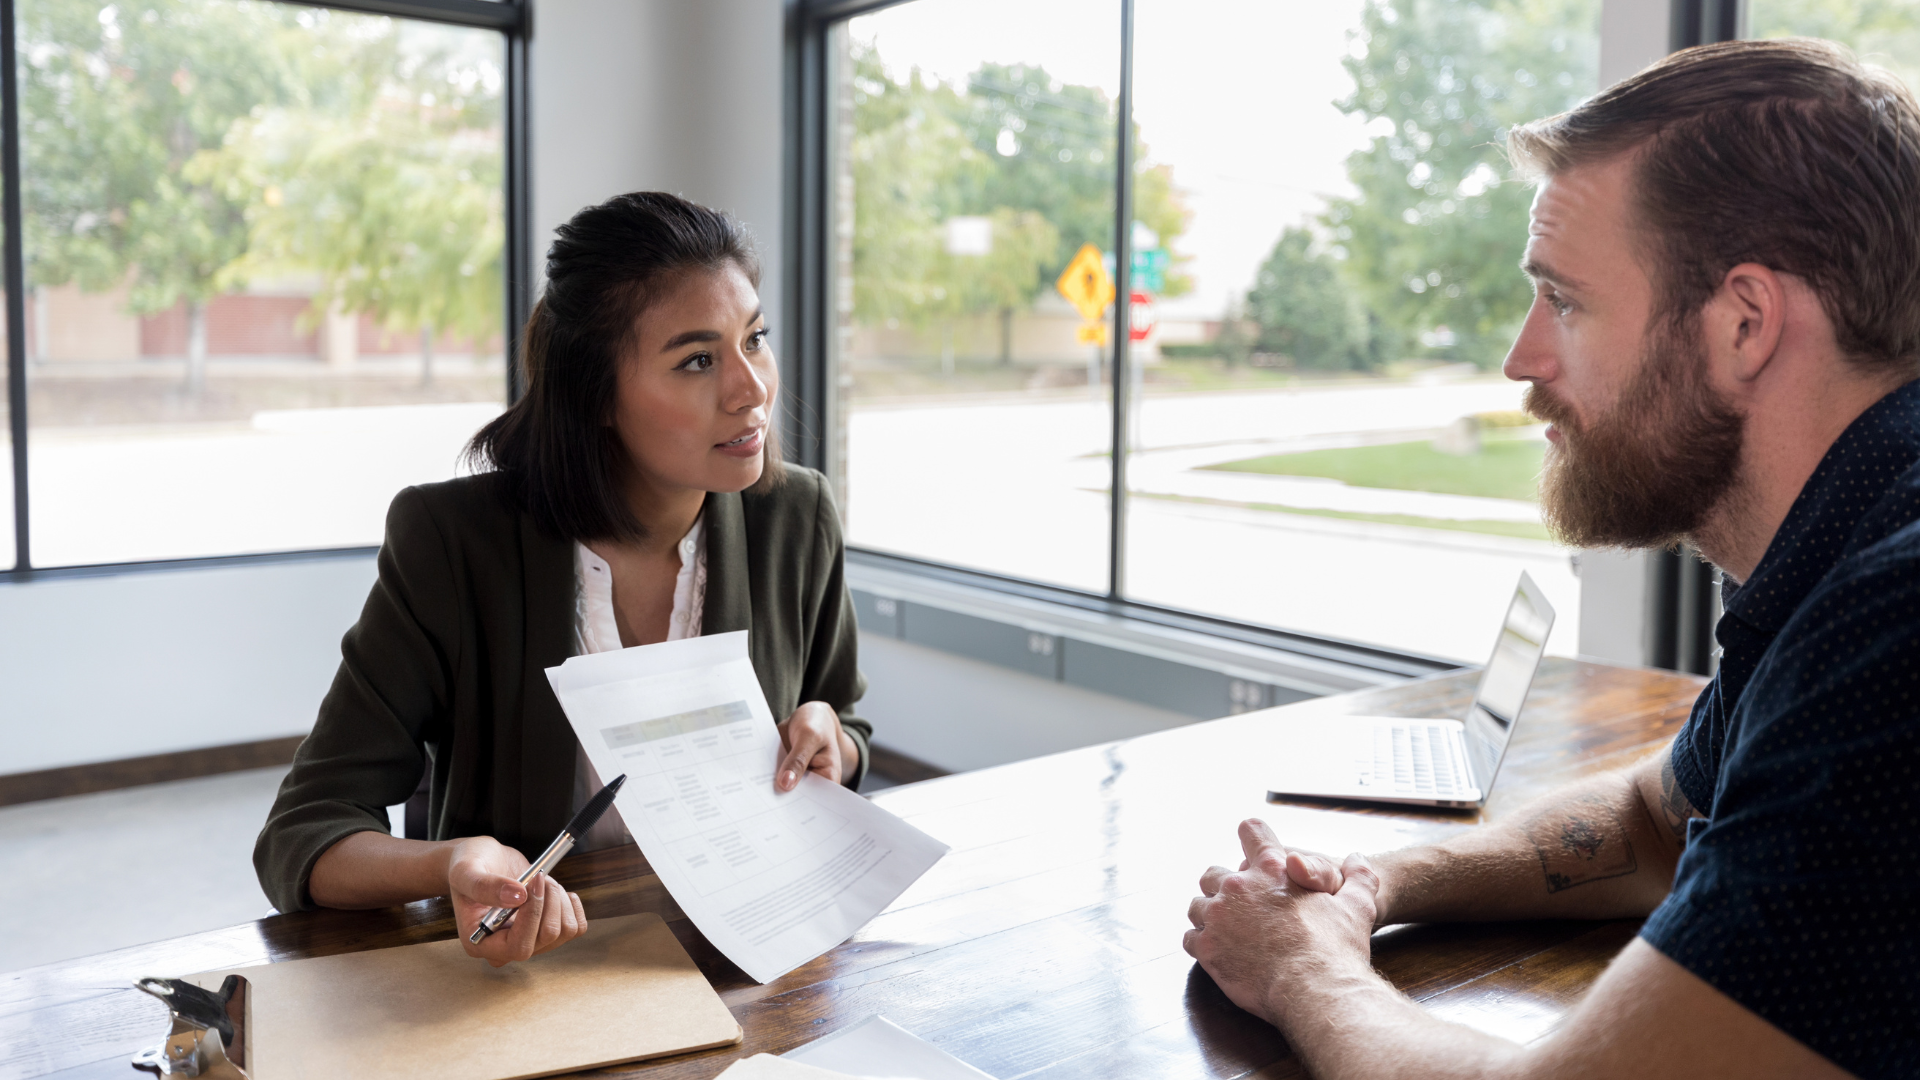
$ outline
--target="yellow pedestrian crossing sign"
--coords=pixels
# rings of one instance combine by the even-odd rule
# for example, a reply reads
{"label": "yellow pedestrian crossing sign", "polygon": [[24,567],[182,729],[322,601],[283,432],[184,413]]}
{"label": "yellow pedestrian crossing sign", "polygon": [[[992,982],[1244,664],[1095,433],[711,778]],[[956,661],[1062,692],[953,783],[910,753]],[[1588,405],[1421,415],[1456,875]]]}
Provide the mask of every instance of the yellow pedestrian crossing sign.
{"label": "yellow pedestrian crossing sign", "polygon": [[1116,292],[1114,282],[1105,267],[1100,251],[1095,245],[1089,243],[1082,246],[1056,281],[1056,287],[1062,296],[1075,306],[1088,323],[1099,321],[1107,306],[1115,300]]}

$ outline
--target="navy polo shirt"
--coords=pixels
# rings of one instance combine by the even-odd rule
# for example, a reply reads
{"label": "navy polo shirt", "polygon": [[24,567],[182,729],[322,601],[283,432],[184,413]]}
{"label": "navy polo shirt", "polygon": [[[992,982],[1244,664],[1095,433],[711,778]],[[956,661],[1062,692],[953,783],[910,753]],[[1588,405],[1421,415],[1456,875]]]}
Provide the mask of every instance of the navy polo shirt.
{"label": "navy polo shirt", "polygon": [[1724,589],[1724,614],[1715,631],[1724,652],[1719,670],[1670,750],[1676,782],[1706,820],[1693,820],[1671,893],[1640,930],[1645,940],[1718,990],[1836,1064],[1862,1077],[1920,1076],[1920,383],[1909,383],[1875,404],[1845,430],[1806,483],[1748,582]]}

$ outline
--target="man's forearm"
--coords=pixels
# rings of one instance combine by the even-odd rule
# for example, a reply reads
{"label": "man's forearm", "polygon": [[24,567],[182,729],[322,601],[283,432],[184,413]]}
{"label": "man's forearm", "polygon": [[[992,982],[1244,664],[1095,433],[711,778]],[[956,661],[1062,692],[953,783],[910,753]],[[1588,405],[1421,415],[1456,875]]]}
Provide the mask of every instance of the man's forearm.
{"label": "man's forearm", "polygon": [[1371,1080],[1480,1080],[1509,1074],[1523,1048],[1506,1040],[1434,1018],[1363,964],[1353,964],[1340,971],[1297,972],[1275,987],[1269,1009],[1290,1046],[1306,1066],[1309,1075],[1329,1080],[1364,1078]]}
{"label": "man's forearm", "polygon": [[1599,777],[1527,805],[1498,823],[1468,831],[1440,843],[1378,855],[1371,860],[1382,880],[1378,925],[1407,922],[1497,920],[1523,918],[1603,918],[1645,915],[1668,893],[1681,845],[1646,799],[1647,783],[1657,792],[1661,756],[1633,772]]}

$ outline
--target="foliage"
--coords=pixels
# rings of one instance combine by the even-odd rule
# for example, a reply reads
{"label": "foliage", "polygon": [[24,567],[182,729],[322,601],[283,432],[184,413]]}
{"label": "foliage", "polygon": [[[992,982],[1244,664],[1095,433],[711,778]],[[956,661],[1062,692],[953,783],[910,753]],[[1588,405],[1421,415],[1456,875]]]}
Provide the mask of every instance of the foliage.
{"label": "foliage", "polygon": [[26,246],[30,286],[74,284],[93,292],[129,285],[132,310],[147,313],[204,301],[262,276],[318,275],[321,306],[374,313],[393,326],[457,328],[476,335],[499,328],[502,222],[498,90],[447,53],[403,49],[397,20],[248,0],[144,0],[125,6],[86,0],[24,0],[20,6]]}
{"label": "foliage", "polygon": [[1216,470],[1335,479],[1356,487],[1407,490],[1537,501],[1537,478],[1542,468],[1546,446],[1543,439],[1488,439],[1479,454],[1461,456],[1439,452],[1427,440],[1266,456],[1206,466]]}
{"label": "foliage", "polygon": [[1220,357],[1218,345],[1212,341],[1197,342],[1161,343],[1159,349],[1161,356],[1167,360],[1210,359]]}
{"label": "foliage", "polygon": [[[948,195],[955,213],[985,213],[1000,206],[1038,211],[1057,231],[1058,245],[1040,269],[1051,280],[1082,245],[1090,243],[1103,250],[1112,250],[1115,131],[1114,106],[1098,88],[1060,84],[1038,66],[984,64],[968,76],[965,95],[951,95],[961,133],[974,152],[973,160],[992,165],[959,173]],[[1002,144],[1002,132],[1012,135],[1010,143]]]}
{"label": "foliage", "polygon": [[1238,366],[1247,362],[1255,347],[1256,333],[1250,332],[1249,323],[1245,316],[1244,306],[1236,300],[1230,302],[1222,318],[1219,330],[1214,341],[1216,355],[1226,360],[1230,366]]}
{"label": "foliage", "polygon": [[1760,38],[1795,36],[1821,37],[1849,46],[1865,61],[1887,68],[1912,87],[1920,86],[1920,3],[1915,0],[1754,0],[1747,9],[1751,37]]}
{"label": "foliage", "polygon": [[380,89],[361,107],[346,115],[308,107],[260,108],[234,125],[221,152],[202,155],[186,171],[247,202],[252,246],[222,273],[231,282],[259,274],[318,272],[322,283],[312,302],[316,311],[372,312],[390,330],[450,331],[481,338],[500,330],[504,225],[498,95],[488,94],[478,74],[443,49],[402,65],[390,39],[376,43],[382,71],[406,75],[369,78],[367,85]]}
{"label": "foliage", "polygon": [[1505,181],[1504,136],[1511,125],[1564,111],[1594,89],[1597,63],[1597,0],[1369,0],[1347,67],[1356,89],[1337,106],[1384,130],[1348,160],[1347,171],[1358,195],[1332,200],[1321,222],[1348,281],[1377,320],[1385,348],[1397,348],[1442,325],[1453,331],[1457,345],[1435,351],[1489,367],[1498,363],[1531,298],[1528,284],[1516,269],[1524,244],[1531,191],[1526,185]]}
{"label": "foliage", "polygon": [[[854,308],[863,323],[898,321],[918,326],[966,315],[1025,309],[1051,283],[1082,244],[1113,250],[1115,106],[1099,88],[1062,84],[1039,66],[983,64],[958,87],[932,79],[917,69],[896,75],[869,45],[851,46],[850,89],[854,123],[847,153],[854,191]],[[1136,217],[1167,241],[1184,231],[1188,215],[1164,166],[1139,169],[1135,189]],[[988,256],[948,255],[942,229],[957,215],[990,218],[994,245]],[[1170,272],[1167,291],[1191,288],[1186,278]]]}
{"label": "foliage", "polygon": [[1298,226],[1286,229],[1259,270],[1246,299],[1245,314],[1260,326],[1254,350],[1286,355],[1299,367],[1329,369],[1365,369],[1378,363],[1367,314],[1356,295],[1340,280],[1338,263],[1324,252],[1313,250],[1313,237],[1307,229]]}
{"label": "foliage", "polygon": [[78,284],[98,292],[132,279],[131,303],[136,312],[162,311],[180,301],[203,302],[215,292],[214,276],[247,248],[244,207],[182,172],[194,155],[220,143],[229,125],[259,102],[286,99],[289,72],[256,42],[273,39],[287,24],[288,11],[269,5],[156,0],[132,14],[85,0],[37,0],[20,5],[18,17],[22,66],[24,223],[29,285]]}

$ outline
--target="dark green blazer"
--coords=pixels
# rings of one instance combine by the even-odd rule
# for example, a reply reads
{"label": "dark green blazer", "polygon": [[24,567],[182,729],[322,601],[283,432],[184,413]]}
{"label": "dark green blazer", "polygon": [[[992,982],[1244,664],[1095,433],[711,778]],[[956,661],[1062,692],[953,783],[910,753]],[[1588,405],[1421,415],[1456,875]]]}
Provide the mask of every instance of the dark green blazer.
{"label": "dark green blazer", "polygon": [[[489,834],[533,857],[570,819],[578,743],[543,672],[575,653],[576,570],[572,541],[545,533],[503,497],[498,475],[484,474],[406,489],[391,503],[374,586],[357,623],[342,639],[342,662],[258,839],[253,860],[264,892],[281,912],[314,907],[306,887],[313,865],[332,844],[357,831],[389,831],[386,807],[406,801],[431,767],[430,829],[433,839]],[[785,482],[764,494],[709,494],[703,513],[709,575],[701,625],[705,634],[748,630],[751,659],[775,719],[784,719],[802,702],[818,700],[833,706],[860,750],[860,763],[848,783],[856,788],[867,767],[870,725],[850,713],[866,686],[858,671],[856,622],[844,578],[842,533],[829,487],[819,473],[789,465]]]}

